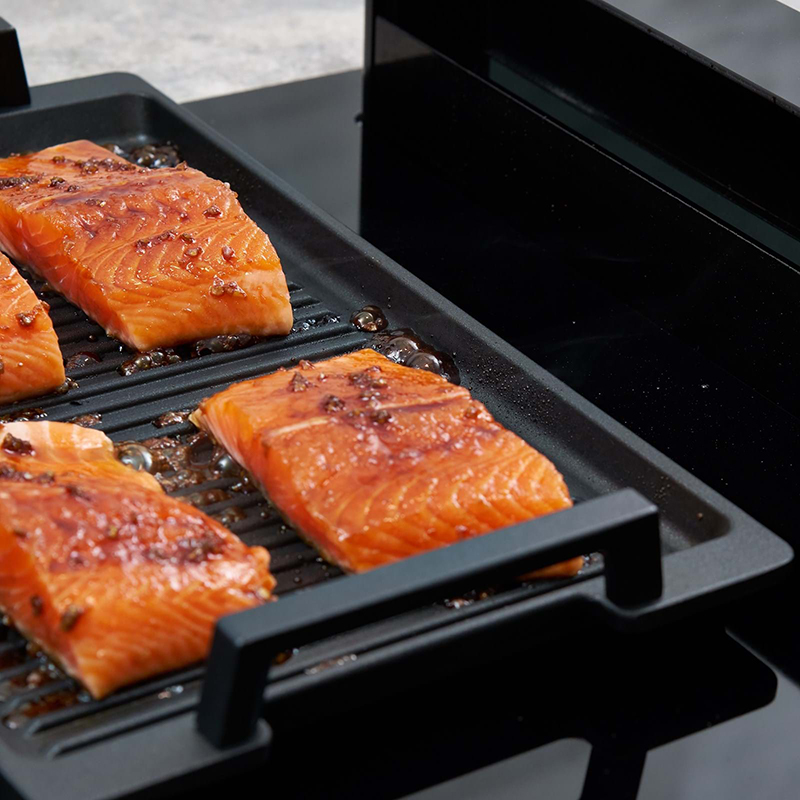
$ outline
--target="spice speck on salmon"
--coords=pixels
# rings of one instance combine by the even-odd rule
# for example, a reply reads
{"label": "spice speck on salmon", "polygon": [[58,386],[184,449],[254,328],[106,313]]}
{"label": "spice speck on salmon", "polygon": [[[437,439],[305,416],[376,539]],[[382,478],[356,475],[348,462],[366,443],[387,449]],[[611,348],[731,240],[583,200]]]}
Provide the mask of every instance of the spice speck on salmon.
{"label": "spice speck on salmon", "polygon": [[34,323],[40,307],[37,307],[28,312],[21,312],[16,314],[16,318],[20,326],[25,327],[29,327]]}
{"label": "spice speck on salmon", "polygon": [[31,443],[15,436],[8,432],[3,439],[2,449],[9,453],[26,456],[33,455],[35,451]]}
{"label": "spice speck on salmon", "polygon": [[334,413],[343,410],[346,404],[342,399],[334,395],[328,395],[322,402],[322,408],[327,413]]}
{"label": "spice speck on salmon", "polygon": [[236,281],[230,281],[225,286],[225,292],[228,294],[246,297],[246,292],[240,287]]}
{"label": "spice speck on salmon", "polygon": [[32,609],[34,616],[40,616],[43,610],[43,606],[44,606],[42,598],[38,595],[33,595],[30,599]]}
{"label": "spice speck on salmon", "polygon": [[61,615],[60,626],[63,631],[67,632],[73,629],[80,618],[84,613],[84,609],[78,605],[70,604]]}
{"label": "spice speck on salmon", "polygon": [[152,246],[161,244],[176,239],[177,233],[173,230],[168,230],[148,239],[139,239],[134,244],[135,248],[141,253]]}
{"label": "spice speck on salmon", "polygon": [[78,499],[87,500],[91,500],[91,495],[85,490],[81,487],[73,484],[69,484],[64,487],[67,494]]}
{"label": "spice speck on salmon", "polygon": [[0,190],[21,187],[25,187],[31,184],[36,183],[43,177],[40,175],[22,175],[18,176],[13,176],[0,179]]}
{"label": "spice speck on salmon", "polygon": [[299,392],[304,391],[313,384],[299,372],[295,372],[289,383],[289,389],[294,392]]}

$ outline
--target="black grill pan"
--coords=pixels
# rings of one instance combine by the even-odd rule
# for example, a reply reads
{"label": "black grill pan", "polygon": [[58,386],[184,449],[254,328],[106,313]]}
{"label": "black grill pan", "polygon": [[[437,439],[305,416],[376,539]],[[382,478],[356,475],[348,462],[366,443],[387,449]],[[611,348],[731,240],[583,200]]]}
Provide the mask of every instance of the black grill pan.
{"label": "black grill pan", "polygon": [[[453,647],[477,656],[494,637],[524,624],[525,640],[577,631],[594,615],[619,628],[635,630],[679,619],[773,580],[793,556],[787,544],[583,399],[339,223],[311,205],[270,172],[136,76],[112,74],[31,89],[31,104],[0,111],[0,153],[36,149],[76,138],[127,145],[173,141],[190,164],[234,186],[246,211],[271,235],[289,279],[297,323],[291,336],[122,377],[115,369],[125,358],[80,311],[48,295],[65,356],[94,348],[104,359],[73,374],[79,385],[65,394],[35,401],[51,420],[67,420],[79,414],[102,413],[101,428],[117,441],[187,432],[187,424],[156,430],[152,420],[168,411],[186,408],[232,383],[303,359],[319,359],[363,347],[370,337],[348,324],[351,313],[371,302],[383,306],[393,327],[407,327],[456,359],[464,383],[504,423],[553,459],[578,501],[575,509],[359,576],[346,577],[324,564],[252,494],[204,510],[215,513],[237,504],[244,515],[230,527],[247,542],[271,548],[281,601],[227,618],[218,626],[198,723],[197,708],[205,674],[200,666],[127,689],[99,702],[79,701],[49,710],[48,697],[75,689],[60,678],[39,687],[14,688],[14,679],[32,668],[21,641],[9,630],[0,652],[0,773],[23,797],[85,800],[167,794],[266,760],[272,731],[260,715],[267,666],[279,651],[301,647],[291,658],[270,670],[267,718],[324,693],[343,705],[377,683],[375,676],[407,663],[409,682],[454,668]],[[510,577],[559,558],[597,550],[603,553],[575,581],[520,584]],[[492,593],[445,604],[436,600],[486,586],[501,586]],[[531,296],[531,310],[554,299]]]}

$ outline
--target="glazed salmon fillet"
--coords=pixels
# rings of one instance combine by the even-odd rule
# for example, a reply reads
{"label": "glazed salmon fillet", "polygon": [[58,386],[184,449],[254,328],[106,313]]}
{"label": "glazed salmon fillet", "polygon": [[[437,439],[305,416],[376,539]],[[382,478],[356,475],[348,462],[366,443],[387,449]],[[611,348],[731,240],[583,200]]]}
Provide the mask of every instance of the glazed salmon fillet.
{"label": "glazed salmon fillet", "polygon": [[33,154],[0,159],[0,248],[20,263],[28,265],[111,334],[139,352],[217,335],[241,333],[263,336],[289,333],[292,325],[292,311],[281,263],[267,235],[245,214],[230,186],[184,166],[156,169],[139,168],[91,142],[82,140],[51,147]]}
{"label": "glazed salmon fillet", "polygon": [[[468,391],[432,373],[399,365],[370,349],[312,364],[303,361],[295,368],[237,384],[201,403],[191,419],[215,438],[254,477],[287,520],[330,561],[351,572],[360,572],[438,547],[572,506],[564,479],[549,460],[516,435],[502,427]],[[581,557],[537,573],[538,577],[573,575],[582,567]]]}
{"label": "glazed salmon fillet", "polygon": [[39,300],[27,283],[8,259],[0,253],[0,404],[49,393],[61,386],[66,378],[60,347],[48,313],[48,305]]}
{"label": "glazed salmon fillet", "polygon": [[99,698],[122,686],[205,658],[216,620],[223,615],[260,604],[269,597],[275,584],[269,570],[269,555],[264,548],[246,546],[226,528],[196,509],[165,494],[154,477],[121,464],[114,456],[112,443],[102,432],[64,423],[19,421],[0,426],[0,606],[17,628]]}

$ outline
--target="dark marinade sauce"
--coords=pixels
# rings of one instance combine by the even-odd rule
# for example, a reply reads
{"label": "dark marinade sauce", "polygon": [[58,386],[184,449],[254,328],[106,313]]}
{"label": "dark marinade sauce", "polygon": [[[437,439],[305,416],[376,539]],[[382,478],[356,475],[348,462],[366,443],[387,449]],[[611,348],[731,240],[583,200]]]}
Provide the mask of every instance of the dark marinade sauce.
{"label": "dark marinade sauce", "polygon": [[116,155],[125,159],[138,166],[148,168],[176,167],[182,160],[178,148],[170,142],[160,144],[145,144],[126,150],[114,143],[107,143],[102,146]]}
{"label": "dark marinade sauce", "polygon": [[351,314],[351,323],[360,330],[374,334],[371,345],[374,349],[397,363],[414,368],[423,369],[440,375],[455,385],[461,382],[459,372],[452,357],[428,344],[421,336],[408,328],[388,330],[389,323],[386,315],[378,305],[368,305]]}

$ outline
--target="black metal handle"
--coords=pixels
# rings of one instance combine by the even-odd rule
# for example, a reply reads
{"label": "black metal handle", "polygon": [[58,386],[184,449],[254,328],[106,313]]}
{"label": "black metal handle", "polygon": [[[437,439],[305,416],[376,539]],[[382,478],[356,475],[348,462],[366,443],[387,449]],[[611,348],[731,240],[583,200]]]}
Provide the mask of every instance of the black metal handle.
{"label": "black metal handle", "polygon": [[8,22],[0,17],[0,109],[30,104],[30,94],[16,31]]}
{"label": "black metal handle", "polygon": [[198,712],[198,730],[218,748],[241,742],[253,734],[260,714],[269,666],[277,653],[331,636],[479,584],[522,574],[587,552],[604,552],[607,597],[620,606],[632,606],[657,599],[662,593],[661,558],[657,508],[632,489],[625,489],[565,510],[364,573],[301,592],[274,603],[225,617],[217,622]]}

